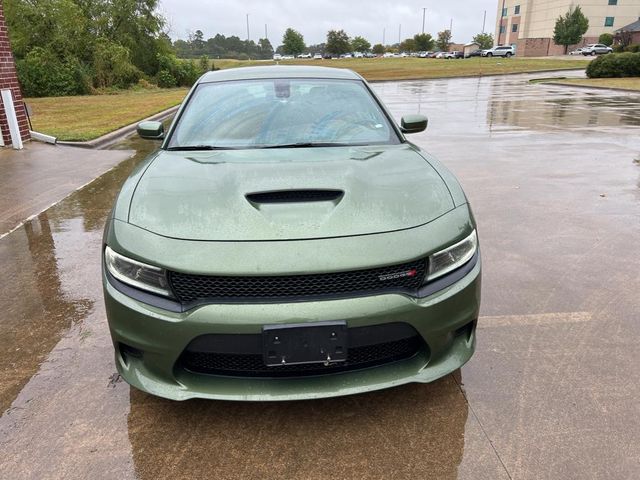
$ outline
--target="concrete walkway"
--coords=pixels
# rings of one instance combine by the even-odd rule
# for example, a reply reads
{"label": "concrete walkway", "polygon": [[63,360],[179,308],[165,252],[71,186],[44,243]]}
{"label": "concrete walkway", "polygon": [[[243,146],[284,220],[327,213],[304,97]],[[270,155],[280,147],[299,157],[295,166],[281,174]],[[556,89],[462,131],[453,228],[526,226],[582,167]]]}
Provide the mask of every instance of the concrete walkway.
{"label": "concrete walkway", "polygon": [[41,212],[127,158],[131,157],[133,152],[125,150],[91,150],[29,142],[19,151],[8,148],[0,149],[0,238],[31,217]]}

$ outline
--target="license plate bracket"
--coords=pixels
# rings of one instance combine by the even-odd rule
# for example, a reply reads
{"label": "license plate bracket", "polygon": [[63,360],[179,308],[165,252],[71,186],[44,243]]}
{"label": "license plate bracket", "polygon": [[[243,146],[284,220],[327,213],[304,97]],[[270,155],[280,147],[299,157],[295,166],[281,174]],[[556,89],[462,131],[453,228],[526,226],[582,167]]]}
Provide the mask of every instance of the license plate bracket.
{"label": "license plate bracket", "polygon": [[345,321],[330,321],[332,322],[274,325],[267,325],[263,327],[262,335],[263,345],[263,357],[265,365],[272,366],[307,364],[323,364],[328,365],[347,361],[347,326]]}

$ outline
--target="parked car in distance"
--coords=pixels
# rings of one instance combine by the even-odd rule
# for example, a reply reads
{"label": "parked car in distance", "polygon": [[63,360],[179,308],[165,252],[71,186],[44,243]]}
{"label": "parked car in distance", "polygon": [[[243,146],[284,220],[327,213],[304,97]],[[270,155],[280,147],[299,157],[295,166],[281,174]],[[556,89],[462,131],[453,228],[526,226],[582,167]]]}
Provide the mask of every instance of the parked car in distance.
{"label": "parked car in distance", "polygon": [[397,56],[396,54],[389,52],[387,52],[383,54],[383,58],[393,58]]}
{"label": "parked car in distance", "polygon": [[448,59],[460,59],[464,57],[463,52],[459,51],[452,51],[450,52],[446,52],[443,56],[443,58]]}
{"label": "parked car in distance", "polygon": [[312,58],[312,57],[311,53],[303,53],[298,55],[297,58],[302,59],[308,59]]}
{"label": "parked car in distance", "polygon": [[317,59],[315,60],[321,59],[319,60],[323,59],[323,56],[322,55],[318,53],[313,56],[313,59]]}
{"label": "parked car in distance", "polygon": [[353,55],[350,53],[345,53],[347,54],[343,54],[338,58],[344,59],[348,59],[353,58]]}
{"label": "parked car in distance", "polygon": [[428,58],[428,57],[431,52],[427,51],[421,51],[423,52],[419,52],[418,55],[419,58]]}
{"label": "parked car in distance", "polygon": [[484,56],[483,55],[483,51],[485,50],[479,49],[476,50],[465,55],[465,58],[478,57]]}
{"label": "parked car in distance", "polygon": [[353,54],[353,58],[363,58],[364,56],[365,55],[361,52],[354,52]]}
{"label": "parked car in distance", "polygon": [[282,58],[282,60],[291,60],[296,58],[292,55],[284,55],[280,58]]}
{"label": "parked car in distance", "polygon": [[483,51],[482,56],[485,57],[491,57],[495,56],[506,57],[508,58],[515,55],[515,47],[511,46],[497,46],[490,49]]}
{"label": "parked car in distance", "polygon": [[590,44],[582,48],[582,55],[586,56],[590,55],[594,56],[600,54],[605,54],[612,53],[613,49],[603,44]]}
{"label": "parked car in distance", "polygon": [[434,58],[439,59],[444,59],[448,52],[438,52],[434,57]]}
{"label": "parked car in distance", "polygon": [[582,53],[583,48],[578,48],[574,50],[570,52],[569,51],[569,55],[581,55]]}
{"label": "parked car in distance", "polygon": [[371,52],[366,52],[365,54],[364,52],[364,57],[367,58],[375,58],[378,56],[375,53]]}
{"label": "parked car in distance", "polygon": [[273,60],[282,60],[282,58],[283,58],[281,54],[277,54],[277,53],[273,55]]}
{"label": "parked car in distance", "polygon": [[427,58],[438,58],[437,56],[444,52],[439,51],[435,51],[433,52],[428,52]]}
{"label": "parked car in distance", "polygon": [[[144,121],[137,126],[140,137],[162,142],[158,149],[136,167],[121,189],[105,225],[102,247],[102,284],[116,367],[123,379],[144,392],[175,400],[195,398],[246,401],[288,401],[355,394],[417,382],[426,384],[460,369],[474,353],[481,294],[481,255],[474,215],[460,184],[442,163],[405,137],[425,131],[428,118],[418,114],[404,115],[398,124],[361,75],[343,68],[280,65],[229,69],[205,73],[191,89],[166,133],[162,122]],[[395,392],[400,406],[407,389]]]}

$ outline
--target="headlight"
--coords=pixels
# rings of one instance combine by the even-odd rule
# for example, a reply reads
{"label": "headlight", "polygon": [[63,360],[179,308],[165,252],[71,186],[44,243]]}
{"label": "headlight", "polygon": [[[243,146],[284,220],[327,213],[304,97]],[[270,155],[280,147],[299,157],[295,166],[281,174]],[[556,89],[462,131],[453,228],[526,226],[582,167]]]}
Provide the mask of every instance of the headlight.
{"label": "headlight", "polygon": [[108,245],[105,249],[105,263],[108,270],[111,275],[122,282],[137,288],[165,296],[172,296],[168,283],[166,272],[164,269],[139,262],[114,252]]}
{"label": "headlight", "polygon": [[475,229],[470,235],[461,241],[445,249],[434,254],[429,257],[429,263],[428,267],[427,280],[432,280],[448,273],[467,263],[476,253],[478,243]]}

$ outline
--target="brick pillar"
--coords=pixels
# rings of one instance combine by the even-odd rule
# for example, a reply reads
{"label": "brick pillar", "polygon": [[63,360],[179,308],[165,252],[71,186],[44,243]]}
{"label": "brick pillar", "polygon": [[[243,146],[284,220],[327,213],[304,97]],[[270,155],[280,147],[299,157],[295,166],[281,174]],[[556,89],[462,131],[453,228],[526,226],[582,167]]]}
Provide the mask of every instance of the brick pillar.
{"label": "brick pillar", "polygon": [[[0,0],[0,89],[11,89],[13,94],[13,100],[22,139],[27,141],[30,137],[27,116],[17,76],[15,61],[12,53],[5,21],[3,7],[3,2]],[[0,125],[5,145],[9,145],[11,141],[4,105],[0,99]]]}

